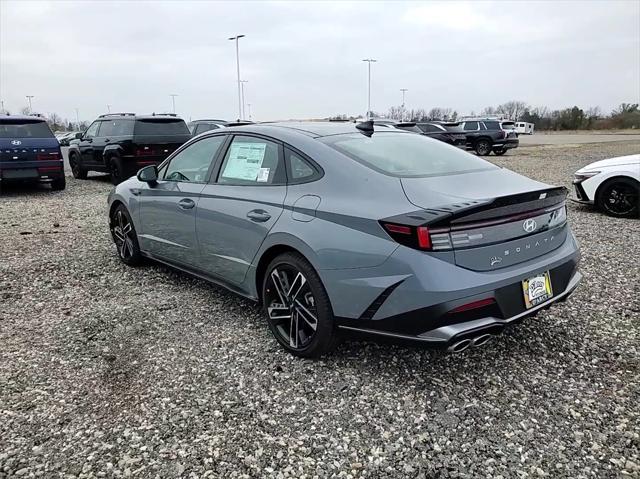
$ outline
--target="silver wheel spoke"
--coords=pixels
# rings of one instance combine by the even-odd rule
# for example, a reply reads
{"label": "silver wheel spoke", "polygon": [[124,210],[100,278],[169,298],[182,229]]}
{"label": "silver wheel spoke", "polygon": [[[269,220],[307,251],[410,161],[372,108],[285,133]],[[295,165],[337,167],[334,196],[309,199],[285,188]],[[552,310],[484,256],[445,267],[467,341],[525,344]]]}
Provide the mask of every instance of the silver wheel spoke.
{"label": "silver wheel spoke", "polygon": [[282,320],[291,318],[291,313],[288,307],[278,304],[274,304],[268,308],[268,313],[270,318],[274,320]]}
{"label": "silver wheel spoke", "polygon": [[114,235],[118,240],[123,241],[124,241],[124,236],[119,226],[116,226],[114,229]]}
{"label": "silver wheel spoke", "polygon": [[120,254],[122,258],[126,258],[125,254],[126,246],[126,241],[122,241],[122,242],[119,249]]}
{"label": "silver wheel spoke", "polygon": [[296,300],[296,308],[297,316],[301,316],[304,321],[315,331],[317,327],[317,317],[306,308],[300,301]]}
{"label": "silver wheel spoke", "polygon": [[295,300],[298,294],[306,282],[306,280],[302,273],[298,272],[287,294],[291,301]]}
{"label": "silver wheel spoke", "polygon": [[124,243],[125,244],[127,249],[129,252],[129,256],[132,256],[133,254],[133,244],[130,238],[126,237]]}
{"label": "silver wheel spoke", "polygon": [[127,223],[122,230],[124,234],[127,234],[132,231],[132,227],[130,223]]}
{"label": "silver wheel spoke", "polygon": [[298,327],[298,315],[294,313],[291,316],[289,335],[290,346],[294,348],[298,348],[298,334],[299,336]]}
{"label": "silver wheel spoke", "polygon": [[279,273],[277,269],[274,269],[271,274],[271,277],[275,288],[280,300],[281,304],[286,304],[285,298],[286,298],[284,291],[285,291],[283,287]]}

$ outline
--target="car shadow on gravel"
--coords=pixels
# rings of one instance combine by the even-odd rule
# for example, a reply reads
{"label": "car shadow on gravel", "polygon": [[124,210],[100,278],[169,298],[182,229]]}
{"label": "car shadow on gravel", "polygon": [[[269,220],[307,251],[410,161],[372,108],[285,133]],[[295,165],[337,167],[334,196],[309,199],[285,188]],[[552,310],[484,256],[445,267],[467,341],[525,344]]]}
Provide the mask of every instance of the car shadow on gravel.
{"label": "car shadow on gravel", "polygon": [[17,182],[5,184],[0,181],[0,197],[19,197],[25,195],[40,195],[61,194],[62,192],[52,191],[50,185],[43,183],[26,182],[22,183]]}

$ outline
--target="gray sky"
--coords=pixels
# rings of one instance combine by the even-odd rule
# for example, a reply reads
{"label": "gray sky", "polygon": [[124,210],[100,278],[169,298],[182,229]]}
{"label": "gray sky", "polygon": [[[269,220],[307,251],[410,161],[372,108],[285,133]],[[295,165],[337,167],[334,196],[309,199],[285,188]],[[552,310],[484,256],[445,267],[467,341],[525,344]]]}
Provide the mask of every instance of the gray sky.
{"label": "gray sky", "polygon": [[112,105],[112,111],[156,112],[171,111],[171,93],[177,93],[177,113],[186,119],[208,117],[237,118],[237,88],[234,44],[226,37],[245,33],[240,42],[240,66],[253,116],[256,120],[322,117],[340,113],[355,114],[366,112],[367,72],[363,58],[377,58],[372,68],[372,110],[383,112],[402,101],[400,88],[407,88],[407,108],[453,107],[463,114],[514,99],[553,108],[601,106],[606,113],[622,102],[639,102],[640,92],[640,1],[412,3],[394,2],[236,2],[174,1],[120,2],[116,1],[50,2],[0,0],[0,97],[9,111],[16,112],[27,103],[24,95],[34,95],[34,110],[43,113],[55,112],[74,120],[77,107],[83,120],[91,120]]}

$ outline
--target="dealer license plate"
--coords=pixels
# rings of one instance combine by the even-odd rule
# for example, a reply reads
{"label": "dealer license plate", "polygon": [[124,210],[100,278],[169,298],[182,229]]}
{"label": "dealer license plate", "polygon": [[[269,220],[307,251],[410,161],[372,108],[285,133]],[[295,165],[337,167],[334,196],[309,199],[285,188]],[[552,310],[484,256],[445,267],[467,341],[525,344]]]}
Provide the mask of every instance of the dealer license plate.
{"label": "dealer license plate", "polygon": [[524,280],[522,282],[525,305],[527,309],[529,309],[544,302],[553,296],[553,292],[549,273],[548,271]]}

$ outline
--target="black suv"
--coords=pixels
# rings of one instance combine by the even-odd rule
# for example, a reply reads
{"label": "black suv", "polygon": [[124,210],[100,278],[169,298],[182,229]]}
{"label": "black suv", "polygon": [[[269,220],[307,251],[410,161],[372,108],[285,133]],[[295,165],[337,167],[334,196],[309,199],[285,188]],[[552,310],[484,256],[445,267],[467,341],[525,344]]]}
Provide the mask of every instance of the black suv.
{"label": "black suv", "polygon": [[416,123],[417,127],[426,135],[430,137],[444,142],[461,148],[466,148],[466,135],[461,131],[455,131],[453,128],[449,130],[441,124],[436,122],[425,122],[423,123]]}
{"label": "black suv", "polygon": [[0,119],[0,183],[19,181],[49,182],[53,190],[63,190],[65,186],[65,179],[63,165],[63,158],[58,141],[50,129],[44,118],[38,116],[10,115],[2,115]]}
{"label": "black suv", "polygon": [[131,113],[115,113],[102,115],[91,124],[85,132],[77,135],[78,140],[71,143],[69,149],[69,162],[74,178],[86,179],[88,171],[109,172],[114,184],[118,184],[133,175],[142,167],[154,164],[158,164],[189,139],[191,135],[186,124],[182,119],[171,114],[153,115],[138,115]]}
{"label": "black suv", "polygon": [[466,135],[466,148],[474,151],[479,155],[484,156],[489,155],[492,151],[497,155],[503,155],[509,149],[517,148],[520,144],[515,130],[509,129],[503,129],[500,121],[496,120],[465,120],[457,123],[445,123],[441,124],[449,131],[462,132]]}

